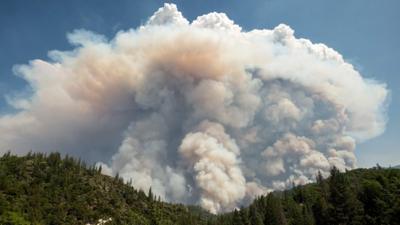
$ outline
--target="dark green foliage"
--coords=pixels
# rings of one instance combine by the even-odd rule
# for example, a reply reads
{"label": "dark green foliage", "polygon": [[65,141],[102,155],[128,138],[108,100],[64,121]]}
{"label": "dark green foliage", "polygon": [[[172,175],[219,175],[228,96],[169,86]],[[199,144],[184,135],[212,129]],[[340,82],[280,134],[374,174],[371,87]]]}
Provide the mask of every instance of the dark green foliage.
{"label": "dark green foliage", "polygon": [[232,224],[233,225],[243,225],[243,223],[241,215],[239,211],[235,209],[233,213]]}
{"label": "dark green foliage", "polygon": [[251,205],[249,208],[249,216],[250,224],[255,225],[263,225],[263,218],[259,212],[258,213],[258,209],[255,205]]}
{"label": "dark green foliage", "polygon": [[76,225],[89,223],[94,224],[100,219],[113,218],[108,224],[136,224],[141,225],[166,224],[207,224],[206,220],[201,218],[208,218],[209,214],[198,208],[189,209],[189,207],[179,204],[172,204],[156,201],[150,189],[147,196],[143,191],[139,191],[124,182],[117,174],[114,178],[100,174],[101,169],[93,166],[88,167],[83,163],[68,156],[62,157],[57,153],[52,153],[47,156],[39,153],[32,154],[22,157],[13,156],[7,153],[0,160],[0,225],[51,224],[57,225],[66,224]]}
{"label": "dark green foliage", "polygon": [[[358,169],[341,173],[337,168],[332,168],[331,175],[328,179],[323,179],[320,173],[316,176],[317,183],[303,186],[294,187],[290,190],[279,192],[275,192],[265,196],[258,197],[249,207],[230,213],[220,215],[214,224],[222,225],[235,224],[244,224],[238,218],[242,211],[249,211],[247,215],[252,224],[305,225],[396,225],[400,225],[400,169],[375,167],[371,169]],[[263,219],[263,223],[259,223],[258,215],[262,215]]]}
{"label": "dark green foliage", "polygon": [[266,207],[265,212],[266,210],[264,224],[267,225],[287,225],[286,220],[283,209],[281,203],[281,199],[273,194],[274,193],[272,193],[267,196],[266,205]]}
{"label": "dark green foliage", "polygon": [[341,173],[336,168],[332,168],[330,177],[326,179],[322,178],[321,174],[317,174],[317,183],[297,187],[281,192],[274,192],[264,196],[257,197],[250,206],[228,213],[217,215],[213,215],[196,206],[185,206],[181,204],[172,204],[163,202],[149,189],[147,194],[142,190],[136,190],[130,185],[132,181],[125,183],[118,174],[114,177],[105,176],[101,174],[101,169],[94,166],[88,166],[83,162],[68,156],[62,157],[57,153],[53,153],[47,156],[39,153],[29,154],[23,157],[12,156],[9,152],[0,158],[0,224],[8,225],[71,224],[76,225],[89,223],[94,224],[100,219],[113,219],[105,224],[156,225],[182,224],[189,225],[327,225],[400,225],[400,169],[378,167],[370,169],[358,169]]}

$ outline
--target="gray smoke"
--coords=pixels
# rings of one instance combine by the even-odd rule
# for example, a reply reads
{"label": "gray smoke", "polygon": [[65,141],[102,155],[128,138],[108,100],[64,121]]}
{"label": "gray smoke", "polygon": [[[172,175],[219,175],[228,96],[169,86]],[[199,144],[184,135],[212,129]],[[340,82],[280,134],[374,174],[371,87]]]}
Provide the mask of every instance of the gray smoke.
{"label": "gray smoke", "polygon": [[31,88],[31,94],[21,93],[15,96],[7,96],[8,101],[18,112],[0,115],[0,148],[3,152],[11,149],[20,155],[28,151],[59,151],[79,156],[91,161],[101,161],[104,173],[113,174],[118,173],[124,178],[132,180],[134,186],[146,190],[151,187],[156,194],[170,202],[197,203],[214,213],[229,210],[273,189],[281,189],[292,185],[310,183],[318,170],[326,175],[332,165],[342,170],[356,168],[355,147],[357,142],[372,138],[382,133],[385,127],[385,101],[388,94],[385,84],[364,78],[337,52],[323,44],[315,44],[305,39],[295,38],[293,29],[283,23],[272,29],[244,31],[223,13],[212,13],[201,16],[191,22],[184,18],[174,4],[165,4],[141,27],[117,33],[112,40],[85,30],[78,30],[68,35],[68,40],[76,47],[70,51],[50,51],[50,61],[34,60],[27,65],[15,66],[16,73],[28,82]]}

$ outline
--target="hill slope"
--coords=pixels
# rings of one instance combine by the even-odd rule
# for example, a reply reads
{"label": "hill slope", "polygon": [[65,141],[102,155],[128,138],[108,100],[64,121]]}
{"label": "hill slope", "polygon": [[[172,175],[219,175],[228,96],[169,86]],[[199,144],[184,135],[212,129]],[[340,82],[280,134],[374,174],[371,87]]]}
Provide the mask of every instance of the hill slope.
{"label": "hill slope", "polygon": [[18,157],[7,154],[0,158],[0,224],[75,224],[97,223],[101,219],[105,220],[112,219],[108,224],[138,224],[142,225],[151,224],[206,224],[198,213],[205,213],[195,207],[189,208],[180,204],[170,204],[158,201],[151,193],[147,194],[126,184],[118,177],[114,178],[100,174],[100,168],[88,167],[83,163],[68,156],[62,159],[58,153],[53,153],[47,156],[35,153],[22,157]]}
{"label": "hill slope", "polygon": [[277,192],[257,198],[250,206],[233,212],[216,216],[208,213],[195,206],[185,206],[181,204],[172,204],[159,201],[150,191],[146,194],[126,184],[117,176],[113,178],[101,174],[101,168],[89,167],[82,162],[67,156],[63,158],[57,153],[53,153],[47,156],[39,153],[19,157],[6,154],[0,158],[0,224],[16,224],[20,225],[29,224],[98,224],[103,220],[108,221],[103,224],[137,224],[144,225],[157,224],[161,225],[178,224],[259,225],[292,225],[361,224],[393,225],[400,224],[400,169],[390,168],[358,169],[341,174],[336,168],[332,169],[330,178],[323,180],[321,176],[317,176],[317,183],[296,187],[287,191]]}
{"label": "hill slope", "polygon": [[266,196],[262,196],[256,199],[249,207],[227,214],[223,215],[218,218],[218,224],[253,225],[287,225],[285,224],[295,225],[400,225],[400,169],[390,168],[385,169],[379,167],[368,169],[357,169],[343,173],[339,172],[336,168],[332,168],[330,178],[324,179],[318,174],[316,183],[303,186],[295,187],[290,190],[279,192],[275,192]]}

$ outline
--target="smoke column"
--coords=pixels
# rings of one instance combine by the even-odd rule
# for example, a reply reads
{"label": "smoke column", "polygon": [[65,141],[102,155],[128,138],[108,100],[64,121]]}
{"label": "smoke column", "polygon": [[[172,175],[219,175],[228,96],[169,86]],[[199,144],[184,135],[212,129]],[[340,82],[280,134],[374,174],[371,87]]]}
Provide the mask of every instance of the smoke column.
{"label": "smoke column", "polygon": [[30,89],[5,97],[16,112],[0,115],[0,151],[4,152],[10,149],[20,155],[29,151],[59,151],[77,156],[102,165],[104,173],[111,174],[119,173],[123,178],[132,179],[134,187],[146,190],[150,187],[166,201],[198,204],[214,213],[226,211],[247,203],[256,196],[272,190],[310,182],[319,170],[326,176],[331,166],[335,166],[342,170],[356,168],[355,144],[374,137],[384,132],[386,120],[385,110],[388,93],[386,85],[363,77],[339,53],[323,44],[316,44],[306,39],[295,38],[293,29],[283,23],[272,29],[244,31],[223,13],[212,13],[201,16],[191,22],[185,19],[174,4],[165,4],[139,28],[118,32],[112,40],[85,30],[77,30],[67,35],[74,48],[70,51],[49,51],[49,60],[33,60],[27,65],[14,66],[15,73],[28,82]]}

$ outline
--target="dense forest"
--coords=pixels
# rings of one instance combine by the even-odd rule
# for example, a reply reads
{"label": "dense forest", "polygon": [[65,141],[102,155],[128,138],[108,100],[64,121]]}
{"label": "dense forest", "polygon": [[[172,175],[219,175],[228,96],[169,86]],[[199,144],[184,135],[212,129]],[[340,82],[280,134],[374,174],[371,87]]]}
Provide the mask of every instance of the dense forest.
{"label": "dense forest", "polygon": [[112,177],[101,175],[101,168],[87,165],[83,162],[68,156],[62,157],[57,152],[47,155],[39,153],[31,153],[25,156],[15,156],[8,153],[0,157],[0,224],[5,225],[16,224],[20,225],[63,224],[93,224],[166,225],[170,224],[187,225],[195,224],[202,225],[224,224],[241,225],[373,225],[400,225],[400,169],[375,167],[371,169],[357,169],[343,173],[336,169],[332,168],[330,177],[324,180],[320,174],[316,174],[316,183],[294,187],[290,190],[275,192],[256,198],[250,206],[241,208],[229,213],[218,215],[213,215],[195,206],[188,206],[163,202],[149,190],[144,191],[133,188],[130,183],[122,180],[119,176]]}
{"label": "dense forest", "polygon": [[207,217],[202,215],[203,211],[198,208],[185,206],[180,204],[170,204],[159,201],[151,192],[151,190],[145,192],[134,188],[119,177],[110,177],[101,174],[101,169],[93,166],[88,166],[83,162],[68,156],[62,157],[57,153],[46,155],[39,153],[34,153],[21,157],[14,156],[7,153],[0,160],[0,225],[14,224],[18,225],[39,224],[50,224],[57,225],[68,224],[75,225],[91,223],[96,225],[99,220],[107,220],[107,224],[131,224],[135,225],[158,224],[204,224]]}
{"label": "dense forest", "polygon": [[219,216],[216,224],[253,225],[356,225],[396,225],[400,224],[400,169],[390,168],[385,169],[378,166],[371,169],[358,169],[341,173],[336,168],[332,168],[329,179],[323,179],[319,173],[316,178],[317,183],[297,187],[281,192],[275,192],[268,195],[259,197],[247,208],[236,210],[231,213]]}

